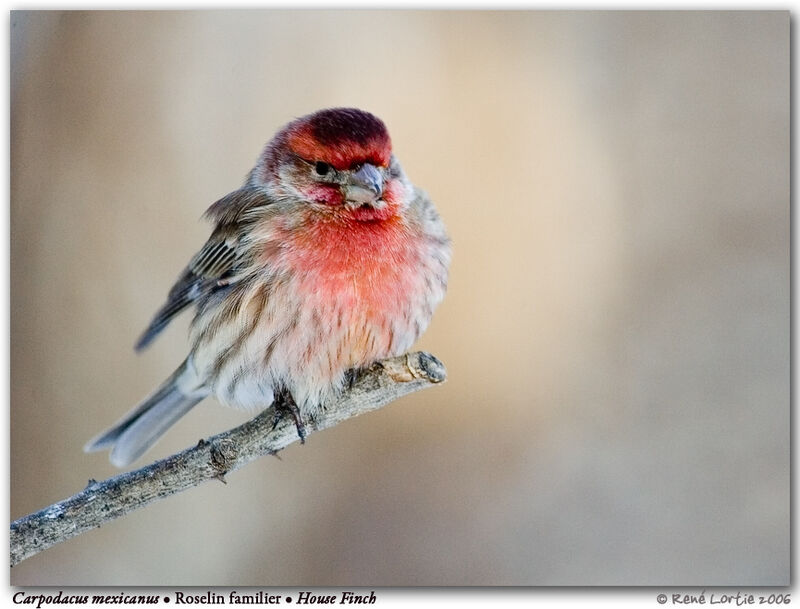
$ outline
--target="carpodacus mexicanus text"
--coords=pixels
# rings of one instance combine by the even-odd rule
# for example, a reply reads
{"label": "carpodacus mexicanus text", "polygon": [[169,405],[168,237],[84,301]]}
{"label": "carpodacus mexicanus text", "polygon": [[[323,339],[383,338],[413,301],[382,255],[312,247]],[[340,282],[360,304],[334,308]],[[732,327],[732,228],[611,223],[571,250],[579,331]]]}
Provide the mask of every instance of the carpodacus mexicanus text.
{"label": "carpodacus mexicanus text", "polygon": [[190,331],[191,350],[184,363],[151,395],[112,428],[86,444],[86,452],[111,448],[110,461],[118,467],[128,466],[194,405],[212,393],[222,403],[242,408],[267,408],[278,392],[286,392],[294,401],[299,433],[303,416],[313,416],[319,407],[342,389],[348,372],[407,351],[426,328],[445,293],[451,249],[445,228],[428,197],[410,183],[392,152],[390,137],[382,120],[358,109],[337,108],[320,111],[290,122],[267,145],[243,187],[215,202],[205,215],[217,225],[205,246],[193,257],[169,293],[168,298],[136,345],[143,349],[177,313],[194,304],[197,310]]}

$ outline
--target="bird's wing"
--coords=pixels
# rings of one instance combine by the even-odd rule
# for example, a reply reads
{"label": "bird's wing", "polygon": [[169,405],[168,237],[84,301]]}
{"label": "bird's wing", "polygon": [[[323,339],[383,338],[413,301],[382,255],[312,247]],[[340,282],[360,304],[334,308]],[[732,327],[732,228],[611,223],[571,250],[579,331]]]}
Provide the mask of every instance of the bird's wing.
{"label": "bird's wing", "polygon": [[244,189],[231,193],[211,206],[205,216],[217,221],[217,227],[201,250],[192,258],[171,289],[166,302],[158,311],[135,345],[137,351],[146,347],[174,317],[190,305],[218,290],[235,283],[239,279],[236,272],[246,259],[246,250],[241,244],[242,225],[254,221],[258,216],[258,210],[269,204],[269,200],[261,192]]}

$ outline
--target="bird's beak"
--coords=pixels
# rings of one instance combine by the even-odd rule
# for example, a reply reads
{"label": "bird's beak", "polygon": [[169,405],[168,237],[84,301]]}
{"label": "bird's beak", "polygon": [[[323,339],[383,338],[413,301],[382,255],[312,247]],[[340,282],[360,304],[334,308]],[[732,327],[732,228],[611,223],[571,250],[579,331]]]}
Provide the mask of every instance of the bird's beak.
{"label": "bird's beak", "polygon": [[351,174],[343,187],[343,192],[346,202],[352,206],[357,207],[365,204],[376,206],[383,193],[383,178],[381,172],[373,165],[366,163],[357,170]]}

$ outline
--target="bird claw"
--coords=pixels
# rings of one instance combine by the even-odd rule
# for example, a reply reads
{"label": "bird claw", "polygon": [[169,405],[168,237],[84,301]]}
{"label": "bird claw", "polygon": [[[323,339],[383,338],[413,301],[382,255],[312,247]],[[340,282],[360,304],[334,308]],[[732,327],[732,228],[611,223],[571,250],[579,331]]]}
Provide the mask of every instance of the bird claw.
{"label": "bird claw", "polygon": [[356,379],[357,373],[355,369],[348,369],[344,374],[344,385],[348,390],[352,389]]}
{"label": "bird claw", "polygon": [[355,368],[351,368],[346,371],[344,375],[344,383],[348,390],[351,390],[357,381],[361,374],[361,370]]}
{"label": "bird claw", "polygon": [[294,421],[301,444],[304,444],[307,433],[298,406],[289,392],[287,390],[277,397],[274,403],[274,407],[273,424],[272,429],[274,430],[286,414],[290,414]]}

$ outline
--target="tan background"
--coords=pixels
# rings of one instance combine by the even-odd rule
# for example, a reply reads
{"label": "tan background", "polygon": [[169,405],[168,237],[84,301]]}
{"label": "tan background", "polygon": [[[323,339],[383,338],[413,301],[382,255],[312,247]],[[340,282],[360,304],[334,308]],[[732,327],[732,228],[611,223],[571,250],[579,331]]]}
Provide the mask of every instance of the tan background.
{"label": "tan background", "polygon": [[[104,454],[83,455],[83,442],[122,415],[185,357],[187,318],[183,318],[140,357],[131,348],[178,273],[210,231],[198,217],[212,201],[238,187],[267,139],[289,119],[323,107],[354,104],[384,118],[408,174],[434,197],[456,246],[449,294],[420,344],[448,364],[449,383],[317,436],[229,477],[228,485],[207,484],[52,549],[12,569],[12,584],[233,585],[788,584],[789,574],[789,17],[787,12],[706,13],[374,12],[205,12],[13,13],[11,17],[11,517],[18,518],[114,473]],[[207,400],[147,456],[161,457],[248,418]]]}

